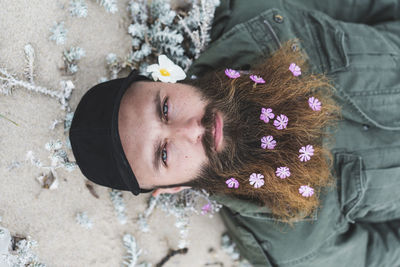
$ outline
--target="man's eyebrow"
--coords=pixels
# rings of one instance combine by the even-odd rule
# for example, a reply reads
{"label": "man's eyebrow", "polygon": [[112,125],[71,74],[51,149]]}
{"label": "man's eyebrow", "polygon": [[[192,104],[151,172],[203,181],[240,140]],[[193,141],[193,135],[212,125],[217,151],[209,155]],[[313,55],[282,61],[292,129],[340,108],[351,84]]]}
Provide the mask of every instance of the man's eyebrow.
{"label": "man's eyebrow", "polygon": [[[154,169],[158,172],[159,171],[161,152],[162,148],[161,141],[160,139],[156,139],[153,146],[154,155],[153,160],[153,165]],[[160,91],[159,89],[155,96],[153,100],[153,104],[155,105],[155,114],[157,114],[159,119],[161,120],[161,104]]]}

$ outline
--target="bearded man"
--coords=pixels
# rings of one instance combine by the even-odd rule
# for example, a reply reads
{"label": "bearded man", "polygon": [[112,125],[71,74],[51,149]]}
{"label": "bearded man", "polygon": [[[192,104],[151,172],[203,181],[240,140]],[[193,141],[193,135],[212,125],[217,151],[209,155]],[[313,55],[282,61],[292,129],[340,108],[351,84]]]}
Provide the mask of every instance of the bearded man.
{"label": "bearded man", "polygon": [[137,194],[153,191],[153,195],[178,192],[186,188],[203,188],[210,192],[212,198],[225,206],[220,213],[230,235],[237,244],[241,254],[255,266],[400,266],[400,101],[400,2],[395,0],[359,2],[344,0],[332,2],[310,1],[232,1],[222,1],[216,12],[211,34],[212,42],[191,67],[184,81],[176,83],[155,82],[133,71],[128,77],[96,85],[84,95],[76,110],[70,132],[71,144],[77,163],[86,177],[99,184]]}

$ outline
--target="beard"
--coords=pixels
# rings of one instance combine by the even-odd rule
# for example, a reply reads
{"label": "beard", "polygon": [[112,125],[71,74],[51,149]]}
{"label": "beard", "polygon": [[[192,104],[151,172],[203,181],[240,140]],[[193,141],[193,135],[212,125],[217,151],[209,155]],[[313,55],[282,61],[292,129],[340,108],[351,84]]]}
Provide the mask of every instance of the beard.
{"label": "beard", "polygon": [[[331,152],[322,145],[323,139],[328,144],[332,135],[324,129],[335,126],[340,116],[340,109],[331,96],[335,90],[326,76],[307,73],[306,69],[305,56],[299,51],[295,53],[291,50],[292,43],[289,41],[269,58],[256,63],[250,72],[265,79],[266,84],[255,84],[246,73],[235,79],[231,79],[226,76],[223,69],[208,73],[195,80],[186,80],[182,82],[196,88],[207,103],[202,123],[205,128],[205,132],[202,142],[209,161],[202,166],[201,170],[195,178],[185,185],[198,189],[204,189],[211,194],[220,194],[229,195],[269,207],[274,215],[283,221],[302,218],[312,213],[319,206],[319,195],[323,187],[333,184],[334,179],[330,171],[333,160]],[[287,129],[277,129],[273,124],[273,119],[266,123],[260,119],[261,108],[272,108],[275,118],[283,113],[289,118]],[[213,131],[215,123],[215,115],[217,111],[223,113],[223,131],[224,149],[220,152],[215,152]],[[313,145],[315,152],[310,161],[304,162],[299,161],[299,149],[309,144]],[[264,177],[264,185],[256,189],[249,182],[249,178],[252,173],[261,173]],[[274,149],[261,149],[261,137],[271,135],[277,143]],[[318,112],[311,109],[307,102],[312,95],[322,101],[322,109]],[[301,185],[308,185],[314,188],[315,194],[311,197],[303,197],[298,190]],[[276,174],[277,167],[290,167],[291,176],[281,180]],[[300,78],[293,76],[288,67],[293,62],[302,67],[302,74]],[[232,177],[239,181],[239,188],[228,188],[225,181]]]}
{"label": "beard", "polygon": [[[259,148],[260,139],[253,129],[257,129],[263,121],[258,119],[261,110],[261,106],[253,101],[251,95],[241,94],[232,96],[231,91],[226,90],[216,91],[213,86],[204,86],[204,84],[213,84],[212,79],[215,83],[215,76],[211,73],[194,82],[186,82],[198,90],[204,100],[208,102],[205,108],[205,112],[201,122],[205,130],[202,142],[208,162],[202,166],[198,175],[191,181],[186,184],[196,188],[208,189],[211,192],[215,191],[219,192],[218,187],[214,187],[216,180],[220,180],[231,175],[234,175],[243,170],[246,165],[257,161],[257,157],[260,153]],[[214,148],[215,146],[214,136],[216,112],[222,113],[223,117],[223,135],[224,149],[218,153]],[[232,87],[236,84],[232,79]],[[257,119],[248,119],[252,117]]]}

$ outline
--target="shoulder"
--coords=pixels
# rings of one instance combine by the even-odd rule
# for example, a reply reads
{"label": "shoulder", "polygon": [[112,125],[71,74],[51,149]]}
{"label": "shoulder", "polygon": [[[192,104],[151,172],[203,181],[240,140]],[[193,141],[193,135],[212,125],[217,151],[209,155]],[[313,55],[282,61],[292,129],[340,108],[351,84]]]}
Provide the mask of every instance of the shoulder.
{"label": "shoulder", "polygon": [[313,10],[307,10],[288,1],[279,0],[267,1],[256,0],[251,2],[251,9],[248,2],[231,0],[221,2],[221,6],[216,9],[215,20],[211,31],[212,41],[204,52],[193,63],[188,72],[189,76],[194,75],[198,76],[208,71],[227,67],[242,70],[247,70],[260,60],[267,57],[280,48],[283,43],[292,39],[298,40],[297,46],[292,49],[303,49],[308,57],[314,71],[329,73],[346,68],[348,63],[343,51],[343,33],[336,30],[335,21],[323,13]]}

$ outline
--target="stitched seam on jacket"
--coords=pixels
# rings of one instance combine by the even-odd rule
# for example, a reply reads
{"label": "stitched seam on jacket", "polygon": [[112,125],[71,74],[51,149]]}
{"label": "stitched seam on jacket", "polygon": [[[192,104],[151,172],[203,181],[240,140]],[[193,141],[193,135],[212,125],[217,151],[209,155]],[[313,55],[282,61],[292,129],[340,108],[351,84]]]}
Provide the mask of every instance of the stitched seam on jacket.
{"label": "stitched seam on jacket", "polygon": [[[314,45],[317,56],[318,54],[320,65],[319,63],[321,70],[322,68],[323,72],[326,72],[326,67],[322,58],[322,53],[321,48],[322,50],[322,45],[320,41],[315,34],[313,29],[307,24],[306,23],[305,27],[314,42],[315,45]],[[310,15],[305,11],[303,11],[303,15],[306,17]]]}
{"label": "stitched seam on jacket", "polygon": [[[265,52],[267,51],[264,50],[268,49],[269,51],[269,45],[270,41],[274,38],[269,30],[265,32],[265,24],[262,20],[266,19],[268,14],[273,14],[273,12],[277,9],[267,9],[267,10],[261,13],[255,17],[243,23],[246,25],[246,26],[249,33],[250,34],[257,45],[257,47],[262,54],[266,57],[270,55],[272,51]],[[262,33],[258,30],[256,30],[256,24],[261,29]]]}
{"label": "stitched seam on jacket", "polygon": [[378,95],[383,95],[387,94],[400,93],[400,88],[396,89],[381,90],[373,91],[359,91],[348,93],[349,96],[361,96]]}
{"label": "stitched seam on jacket", "polygon": [[266,18],[265,20],[264,18],[263,23],[266,25],[274,40],[280,48],[282,47],[281,43],[276,33],[273,29],[271,25],[270,24]]}
{"label": "stitched seam on jacket", "polygon": [[[365,192],[362,191],[362,178],[363,180],[362,171],[362,161],[361,163],[362,158],[361,157],[356,155],[357,159],[357,168],[359,168],[357,172],[352,172],[353,175],[357,175],[358,176],[352,179],[355,181],[356,191],[357,194],[355,198],[349,202],[346,206],[351,207],[344,211],[346,212],[345,217],[349,222],[354,223],[355,221],[351,218],[351,214],[358,206],[358,205],[361,201]],[[350,154],[352,155],[339,155],[339,157],[342,156],[347,159],[348,159],[354,156],[354,155]]]}

